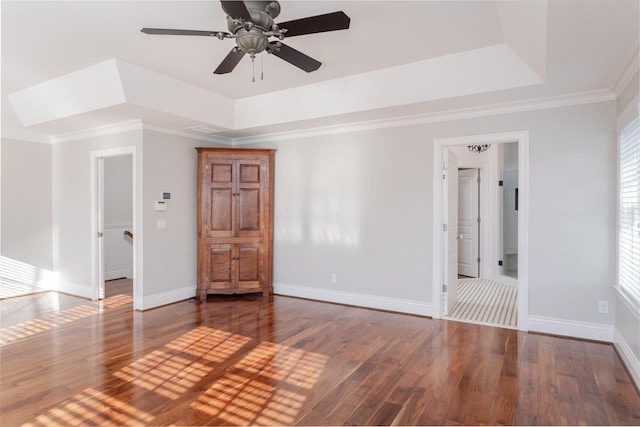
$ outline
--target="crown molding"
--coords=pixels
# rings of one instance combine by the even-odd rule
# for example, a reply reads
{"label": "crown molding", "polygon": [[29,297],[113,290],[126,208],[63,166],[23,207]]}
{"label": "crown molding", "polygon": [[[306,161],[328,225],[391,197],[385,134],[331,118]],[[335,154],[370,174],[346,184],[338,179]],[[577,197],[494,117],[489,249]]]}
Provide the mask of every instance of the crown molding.
{"label": "crown molding", "polygon": [[180,130],[168,128],[154,124],[151,124],[143,122],[143,129],[161,133],[196,140],[213,143],[221,144],[231,146],[233,141],[229,138],[216,135],[211,135],[197,134]]}
{"label": "crown molding", "polygon": [[13,127],[2,127],[1,132],[1,139],[7,139],[30,142],[39,143],[49,144],[52,142],[48,136],[44,135],[25,129]]}
{"label": "crown molding", "polygon": [[54,136],[50,137],[51,143],[59,143],[91,138],[137,130],[149,130],[157,132],[181,137],[196,140],[227,145],[231,145],[231,140],[227,138],[217,136],[201,135],[147,123],[139,119],[112,124]]}
{"label": "crown molding", "polygon": [[618,98],[629,83],[638,72],[640,67],[639,56],[639,52],[637,49],[634,54],[622,73],[618,78],[613,86],[612,85],[611,91],[616,94]]}
{"label": "crown molding", "polygon": [[593,103],[612,101],[616,99],[616,94],[608,90],[596,90],[565,95],[532,99],[514,102],[484,105],[480,107],[464,108],[423,114],[411,115],[387,119],[357,122],[346,124],[336,125],[293,131],[289,131],[245,137],[233,138],[234,146],[286,140],[345,133],[424,124],[467,119],[515,113]]}
{"label": "crown molding", "polygon": [[51,136],[51,142],[55,144],[65,142],[91,138],[108,135],[121,133],[129,131],[140,130],[143,128],[141,120],[136,119],[129,121],[123,122],[96,127],[68,133]]}

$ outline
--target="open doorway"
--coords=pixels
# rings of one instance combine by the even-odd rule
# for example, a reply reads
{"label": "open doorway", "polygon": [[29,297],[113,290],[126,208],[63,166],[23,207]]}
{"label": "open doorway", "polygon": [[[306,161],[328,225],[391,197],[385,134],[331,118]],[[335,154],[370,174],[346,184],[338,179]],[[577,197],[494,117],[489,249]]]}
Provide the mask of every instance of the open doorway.
{"label": "open doorway", "polygon": [[[451,317],[459,320],[498,325],[526,330],[528,313],[527,248],[528,209],[527,198],[528,132],[511,133],[442,139],[434,141],[434,272],[433,317]],[[489,148],[480,152],[469,151],[469,146],[491,144]],[[510,180],[509,194],[504,193],[499,185],[504,183],[506,175]],[[504,268],[505,253],[509,255],[509,269]],[[514,222],[513,213],[505,207],[517,207]],[[515,159],[515,166],[504,162]],[[471,227],[475,218],[477,228]],[[469,157],[469,152],[477,157]]]}
{"label": "open doorway", "polygon": [[106,298],[116,295],[133,295],[133,174],[133,158],[131,154],[126,155],[105,157],[103,161],[102,180],[103,184],[104,242],[104,279],[102,295]]}
{"label": "open doorway", "polygon": [[136,164],[135,147],[123,147],[114,149],[91,152],[92,184],[92,243],[94,264],[93,299],[98,300],[124,296],[135,303],[141,285],[138,281],[136,231]]}

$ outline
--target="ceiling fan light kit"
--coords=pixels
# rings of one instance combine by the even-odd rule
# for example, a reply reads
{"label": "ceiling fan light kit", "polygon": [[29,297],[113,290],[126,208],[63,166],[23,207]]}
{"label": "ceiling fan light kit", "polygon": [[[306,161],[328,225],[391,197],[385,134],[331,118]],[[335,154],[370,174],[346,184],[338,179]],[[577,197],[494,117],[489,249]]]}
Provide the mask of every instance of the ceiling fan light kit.
{"label": "ceiling fan light kit", "polygon": [[[253,62],[256,54],[264,52],[274,55],[307,72],[316,71],[322,64],[318,61],[281,42],[287,37],[348,29],[350,24],[350,18],[342,11],[309,17],[276,24],[273,20],[280,14],[281,8],[278,1],[223,1],[221,3],[223,11],[227,14],[227,27],[230,32],[150,28],[142,28],[143,33],[155,35],[186,35],[215,37],[221,40],[228,38],[235,38],[236,45],[223,60],[213,74],[225,74],[233,71],[245,54],[249,54]],[[271,36],[279,40],[270,41]]]}

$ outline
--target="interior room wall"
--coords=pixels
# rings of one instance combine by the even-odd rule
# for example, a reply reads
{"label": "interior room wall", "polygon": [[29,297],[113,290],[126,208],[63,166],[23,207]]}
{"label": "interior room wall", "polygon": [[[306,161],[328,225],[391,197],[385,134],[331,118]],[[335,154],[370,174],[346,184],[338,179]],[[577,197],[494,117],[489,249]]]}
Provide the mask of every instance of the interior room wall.
{"label": "interior room wall", "polygon": [[[640,312],[620,294],[616,292],[615,309],[615,336],[614,341],[619,353],[623,358],[637,385],[640,385]],[[640,93],[638,73],[635,76],[627,85],[618,99],[617,110],[619,120],[632,114],[638,114],[639,91]]]}
{"label": "interior room wall", "polygon": [[[615,101],[470,119],[349,133],[278,140],[276,136],[254,146],[276,149],[275,242],[274,282],[281,292],[327,299],[338,298],[364,301],[397,299],[431,304],[432,178],[432,140],[439,138],[528,130],[530,134],[530,178],[529,305],[530,315],[545,319],[558,319],[612,326],[612,314],[598,313],[598,300],[613,301],[612,285],[615,279]],[[336,274],[337,282],[331,283],[331,273]]]}
{"label": "interior room wall", "polygon": [[133,231],[133,155],[128,155],[109,157],[104,158],[103,176],[104,216],[104,233],[103,244],[105,280],[117,279],[122,277],[133,278],[133,240],[124,233]]}
{"label": "interior room wall", "polygon": [[[41,278],[41,270],[52,271],[52,212],[51,178],[52,174],[51,163],[52,150],[49,144],[2,139],[0,147],[1,170],[1,211],[0,215],[2,228],[0,235],[0,254],[7,262],[25,270],[13,278],[19,281],[36,282]],[[9,274],[8,268],[4,266],[2,276]]]}
{"label": "interior room wall", "polygon": [[130,155],[124,156],[107,157],[104,161],[104,217],[105,225],[123,225],[132,224],[133,217],[132,170],[132,159]]}
{"label": "interior room wall", "polygon": [[91,298],[93,276],[91,207],[91,152],[121,147],[135,146],[137,154],[137,186],[141,188],[142,129],[57,143],[52,145],[53,218],[53,267],[59,275],[59,290],[75,295]]}
{"label": "interior room wall", "polygon": [[[144,194],[143,198],[144,228],[144,276],[145,284],[144,295],[146,308],[196,296],[197,278],[197,152],[194,147],[203,146],[215,146],[215,144],[157,132],[144,130]],[[163,192],[171,193],[166,212],[158,212],[154,210],[154,201],[160,200]],[[166,229],[158,229],[158,220],[165,220]]]}

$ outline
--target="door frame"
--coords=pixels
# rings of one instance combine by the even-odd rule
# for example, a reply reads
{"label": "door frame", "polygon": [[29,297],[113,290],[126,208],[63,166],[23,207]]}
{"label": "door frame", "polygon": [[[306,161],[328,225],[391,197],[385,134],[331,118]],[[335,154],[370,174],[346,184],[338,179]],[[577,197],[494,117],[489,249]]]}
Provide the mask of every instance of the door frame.
{"label": "door frame", "polygon": [[[443,150],[453,146],[481,144],[492,144],[518,142],[519,191],[518,252],[518,330],[528,331],[528,265],[529,257],[528,253],[529,241],[528,237],[529,221],[529,132],[525,130],[521,131],[433,139],[433,181],[432,204],[433,208],[432,287],[432,318],[442,318],[441,299],[445,273],[443,251],[445,247],[443,227],[444,221],[443,212],[444,188],[442,184],[443,156]],[[488,182],[497,182],[497,165],[490,161],[488,175]],[[491,203],[497,196],[497,186],[488,185],[489,191],[487,202]],[[496,230],[497,218],[490,213],[497,210],[497,205],[489,210],[489,221],[494,224],[490,229]],[[485,234],[485,238],[494,241],[492,234]],[[490,256],[487,262],[493,262]],[[496,251],[490,251],[491,255]]]}
{"label": "door frame", "polygon": [[141,204],[137,198],[141,195],[137,189],[138,183],[137,171],[138,169],[135,145],[110,149],[93,151],[90,154],[91,198],[91,248],[92,270],[92,300],[99,300],[104,298],[104,252],[103,243],[104,239],[99,237],[100,232],[104,237],[104,158],[131,155],[132,163],[132,230],[134,235],[133,244],[133,310],[142,310],[142,274],[141,263],[142,257],[141,228],[138,223]]}

